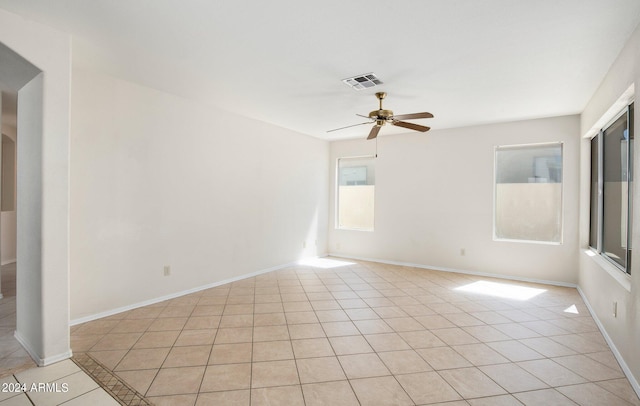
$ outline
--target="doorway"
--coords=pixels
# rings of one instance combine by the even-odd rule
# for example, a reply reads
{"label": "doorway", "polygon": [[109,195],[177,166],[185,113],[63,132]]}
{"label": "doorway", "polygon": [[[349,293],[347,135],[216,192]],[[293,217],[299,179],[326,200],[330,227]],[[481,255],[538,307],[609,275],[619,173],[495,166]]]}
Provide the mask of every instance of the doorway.
{"label": "doorway", "polygon": [[17,93],[9,91],[0,84],[1,97],[0,102],[0,125],[2,137],[0,155],[0,296],[0,377],[33,367],[35,363],[13,335],[16,328],[16,195],[16,175]]}
{"label": "doorway", "polygon": [[16,155],[16,250],[15,331],[13,335],[38,366],[44,366],[70,357],[69,326],[69,139],[69,120],[71,80],[71,42],[69,36],[0,9],[0,81],[7,90],[17,94],[16,122],[17,136],[15,141]]}

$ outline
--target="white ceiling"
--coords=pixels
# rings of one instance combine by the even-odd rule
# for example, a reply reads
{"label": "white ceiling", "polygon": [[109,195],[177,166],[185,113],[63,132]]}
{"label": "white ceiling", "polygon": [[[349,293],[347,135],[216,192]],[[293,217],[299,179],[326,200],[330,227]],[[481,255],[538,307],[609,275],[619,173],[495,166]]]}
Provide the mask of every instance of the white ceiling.
{"label": "white ceiling", "polygon": [[[580,113],[640,19],[640,0],[347,0],[325,0],[319,3],[301,0],[248,1],[244,0],[0,0],[1,8],[73,34],[74,64],[103,72],[324,139],[363,137],[368,133],[368,125],[326,134],[326,130],[365,121],[354,114],[365,114],[377,108],[376,89],[388,92],[385,106],[398,114],[427,111],[436,115],[434,119],[414,121],[436,129]],[[379,88],[355,91],[340,82],[342,78],[374,71],[385,84]],[[392,133],[388,127],[380,133]]]}

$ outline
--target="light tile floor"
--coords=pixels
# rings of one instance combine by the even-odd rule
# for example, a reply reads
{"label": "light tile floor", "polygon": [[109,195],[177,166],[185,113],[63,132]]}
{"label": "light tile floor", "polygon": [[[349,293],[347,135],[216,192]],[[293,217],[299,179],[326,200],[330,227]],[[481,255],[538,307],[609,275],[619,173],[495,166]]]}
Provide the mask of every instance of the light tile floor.
{"label": "light tile floor", "polygon": [[16,292],[16,263],[2,265],[1,272],[3,297],[0,301],[0,406],[12,406],[29,405],[46,406],[51,405],[82,406],[86,405],[99,406],[115,406],[121,404],[115,400],[73,362],[69,359],[46,367],[38,368],[34,362],[13,336],[16,326],[15,308]]}
{"label": "light tile floor", "polygon": [[121,404],[115,400],[73,362],[69,359],[46,367],[26,370],[0,379],[0,406],[19,406],[23,405],[50,406],[62,405],[69,406],[117,406]]}
{"label": "light tile floor", "polygon": [[36,365],[28,354],[14,337],[14,333],[16,328],[16,263],[10,263],[1,267],[0,275],[1,281],[0,285],[3,297],[0,301],[0,378],[27,369],[35,367]]}
{"label": "light tile floor", "polygon": [[541,405],[640,405],[639,401],[575,289],[525,283],[373,263],[326,258],[313,265],[291,267],[72,327],[72,350],[86,355],[112,371],[156,405],[308,405]]}

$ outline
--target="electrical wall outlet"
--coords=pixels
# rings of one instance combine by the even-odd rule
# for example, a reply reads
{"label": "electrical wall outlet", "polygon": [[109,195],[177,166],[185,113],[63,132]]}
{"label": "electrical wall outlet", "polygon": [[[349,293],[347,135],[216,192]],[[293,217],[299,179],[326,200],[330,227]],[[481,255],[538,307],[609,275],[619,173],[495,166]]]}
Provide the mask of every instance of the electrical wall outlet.
{"label": "electrical wall outlet", "polygon": [[302,247],[303,249],[306,248],[307,243],[305,242],[307,241],[303,241],[302,243]]}
{"label": "electrical wall outlet", "polygon": [[165,265],[164,268],[164,276],[170,276],[171,272],[171,269],[169,265]]}
{"label": "electrical wall outlet", "polygon": [[616,318],[617,318],[617,301],[614,301],[613,304],[612,309],[613,317]]}
{"label": "electrical wall outlet", "polygon": [[461,248],[460,250],[460,254],[461,256],[465,256],[465,248]]}

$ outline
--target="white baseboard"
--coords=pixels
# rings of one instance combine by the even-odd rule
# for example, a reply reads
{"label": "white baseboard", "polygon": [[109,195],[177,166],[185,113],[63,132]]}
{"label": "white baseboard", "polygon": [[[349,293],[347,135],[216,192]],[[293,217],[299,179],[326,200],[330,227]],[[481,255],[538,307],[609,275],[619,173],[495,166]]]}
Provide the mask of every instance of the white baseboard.
{"label": "white baseboard", "polygon": [[[280,265],[235,277],[197,287],[144,301],[102,312],[79,318],[70,321],[70,326],[76,325],[106,317],[120,313],[172,299],[200,291],[216,287],[256,276],[277,270],[296,265],[302,260],[294,262]],[[326,253],[317,257],[311,257],[313,258],[317,258],[326,256]]]}
{"label": "white baseboard", "polygon": [[329,256],[333,257],[350,259],[394,265],[441,271],[446,272],[457,273],[495,278],[501,279],[518,281],[542,284],[565,287],[576,288],[578,284],[559,281],[547,280],[538,279],[499,274],[490,273],[459,269],[427,265],[380,259],[368,258],[334,253],[330,253]]}
{"label": "white baseboard", "polygon": [[615,357],[635,392],[640,398],[640,384],[626,363],[609,335],[597,316],[594,310],[591,306],[586,296],[580,287],[578,285],[577,289],[591,315],[599,329],[605,340],[611,349]]}
{"label": "white baseboard", "polygon": [[63,353],[48,357],[44,358],[41,358],[25,339],[15,330],[14,335],[16,339],[23,347],[34,361],[39,367],[47,366],[60,361],[71,358],[72,354],[71,349]]}
{"label": "white baseboard", "polygon": [[63,353],[42,359],[38,364],[38,366],[46,366],[71,358],[73,354],[71,349],[69,349],[69,350]]}
{"label": "white baseboard", "polygon": [[[333,257],[357,260],[440,271],[519,281],[565,287],[576,288],[581,296],[590,313],[616,358],[634,390],[640,398],[640,385],[634,376],[599,320],[583,292],[578,285],[568,282],[545,280],[482,272],[403,262],[347,255],[338,253],[327,253],[317,257]],[[183,296],[189,294],[245,279],[281,269],[299,264],[299,261],[264,269],[251,273],[186,290],[172,294],[99,313],[70,321],[71,326],[106,317],[123,312]],[[71,357],[71,351],[57,356],[47,358],[43,360],[39,359],[26,343],[16,332],[15,336],[39,365],[47,365]]]}

